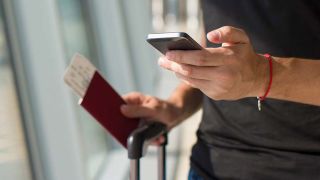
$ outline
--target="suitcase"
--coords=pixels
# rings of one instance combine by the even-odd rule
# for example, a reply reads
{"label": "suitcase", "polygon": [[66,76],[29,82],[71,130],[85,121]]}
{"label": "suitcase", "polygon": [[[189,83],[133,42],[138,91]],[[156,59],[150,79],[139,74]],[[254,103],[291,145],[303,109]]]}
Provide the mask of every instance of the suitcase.
{"label": "suitcase", "polygon": [[140,180],[140,159],[146,154],[148,146],[154,139],[162,135],[165,137],[165,142],[158,147],[158,180],[166,180],[166,155],[167,135],[167,130],[165,125],[161,123],[157,122],[151,122],[153,123],[148,123],[141,126],[135,130],[131,133],[127,140],[128,156],[130,160],[130,180]]}

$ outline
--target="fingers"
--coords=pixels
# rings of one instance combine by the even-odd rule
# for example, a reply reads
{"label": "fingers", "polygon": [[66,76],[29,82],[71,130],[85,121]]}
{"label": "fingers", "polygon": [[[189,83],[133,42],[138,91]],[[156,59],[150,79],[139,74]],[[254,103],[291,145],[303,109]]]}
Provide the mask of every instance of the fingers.
{"label": "fingers", "polygon": [[166,59],[182,64],[187,64],[197,66],[219,66],[224,64],[223,58],[223,54],[226,50],[222,48],[211,48],[209,53],[208,49],[202,50],[182,51],[177,51],[179,50],[174,51],[170,51],[166,53]]}
{"label": "fingers", "polygon": [[[250,42],[248,37],[244,31],[230,26],[225,26],[210,32],[207,35],[208,40],[214,43],[222,43],[222,48],[207,48],[202,50],[182,51],[177,50],[175,51],[171,51],[167,52],[165,58],[171,61],[181,64],[186,64],[196,66],[221,66],[226,64],[226,58],[234,53],[231,48],[224,48],[233,44],[249,44]],[[162,58],[161,57],[160,62]]]}
{"label": "fingers", "polygon": [[210,42],[215,43],[230,43],[234,44],[239,43],[245,43],[243,44],[249,43],[249,39],[246,33],[242,30],[234,27],[228,26],[224,26],[220,28],[212,31],[207,34],[207,38]]}
{"label": "fingers", "polygon": [[190,70],[191,66],[179,64],[172,61],[170,61],[162,57],[161,57],[158,62],[159,66],[160,66],[164,68],[170,70],[174,72],[178,72],[182,74],[186,75],[190,73]]}
{"label": "fingers", "polygon": [[144,95],[138,92],[133,92],[129,93],[125,95],[122,96],[122,97],[127,104],[134,104],[139,105],[137,104],[142,104],[143,101],[145,97]]}
{"label": "fingers", "polygon": [[174,74],[185,83],[192,87],[200,89],[206,89],[206,87],[210,82],[207,80],[197,79],[185,76],[178,73]]}
{"label": "fingers", "polygon": [[132,118],[151,117],[153,117],[155,112],[153,109],[139,105],[122,105],[120,108],[121,112],[127,117]]}
{"label": "fingers", "polygon": [[169,70],[187,77],[198,79],[206,80],[210,80],[213,72],[216,67],[202,67],[184,64],[180,64],[172,61],[170,61],[164,58],[160,58],[162,59],[159,59],[159,65],[164,68]]}

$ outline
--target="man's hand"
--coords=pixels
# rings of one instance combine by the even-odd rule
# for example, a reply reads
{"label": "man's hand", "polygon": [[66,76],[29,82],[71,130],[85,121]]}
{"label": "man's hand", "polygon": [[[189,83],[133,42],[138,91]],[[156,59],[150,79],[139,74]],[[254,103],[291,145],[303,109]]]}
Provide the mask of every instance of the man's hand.
{"label": "man's hand", "polygon": [[[121,106],[121,112],[126,116],[132,118],[143,118],[147,120],[159,121],[165,124],[169,130],[174,127],[177,123],[178,117],[180,113],[181,109],[174,105],[174,104],[167,102],[169,101],[164,101],[152,96],[146,95],[137,92],[133,92],[123,96],[123,98],[126,102],[127,104]],[[160,144],[164,141],[164,137],[161,137],[156,140],[153,144]]]}
{"label": "man's hand", "polygon": [[215,100],[233,100],[248,97],[262,96],[265,91],[268,80],[268,64],[266,60],[263,60],[263,57],[255,53],[248,37],[243,30],[228,26],[226,26],[207,33],[207,37],[210,42],[218,44],[222,43],[222,46],[218,48],[207,48],[202,50],[188,51],[171,51],[166,54],[166,56],[159,59],[159,65],[171,71],[175,72],[176,76],[192,87],[200,89],[205,94]]}
{"label": "man's hand", "polygon": [[131,92],[131,93],[124,95],[123,98],[125,100],[127,104],[121,106],[121,112],[126,116],[132,118],[144,118],[147,120],[153,120],[158,121],[163,123],[170,129],[175,125],[175,121],[181,110],[176,106],[174,104],[170,103],[167,101],[162,100],[152,96],[146,95],[136,92]]}

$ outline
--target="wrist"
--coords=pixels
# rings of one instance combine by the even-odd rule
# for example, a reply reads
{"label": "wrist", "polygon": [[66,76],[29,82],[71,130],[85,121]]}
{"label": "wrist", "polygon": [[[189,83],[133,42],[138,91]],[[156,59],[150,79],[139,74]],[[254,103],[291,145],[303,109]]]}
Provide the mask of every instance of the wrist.
{"label": "wrist", "polygon": [[268,60],[263,55],[259,55],[258,53],[257,62],[256,75],[254,85],[252,96],[255,97],[260,97],[264,96],[268,88],[268,87],[270,80],[270,66]]}
{"label": "wrist", "polygon": [[175,126],[181,121],[181,117],[183,116],[183,108],[181,103],[172,99],[169,98],[166,102],[169,115],[168,118],[168,129],[172,129]]}
{"label": "wrist", "polygon": [[187,118],[195,112],[201,107],[202,97],[203,95],[201,91],[197,89],[193,88],[188,85],[184,84],[186,83],[181,83],[170,96],[166,101],[170,109],[170,121],[171,121],[173,125],[172,127],[176,126],[178,124]]}

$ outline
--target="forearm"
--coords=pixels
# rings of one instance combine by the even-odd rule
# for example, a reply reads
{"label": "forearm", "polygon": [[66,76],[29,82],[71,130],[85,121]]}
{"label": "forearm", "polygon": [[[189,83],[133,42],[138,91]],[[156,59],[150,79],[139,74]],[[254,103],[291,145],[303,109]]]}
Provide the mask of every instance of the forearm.
{"label": "forearm", "polygon": [[320,60],[315,60],[296,58],[285,58],[273,57],[273,80],[270,92],[268,97],[278,99],[291,101],[320,106]]}
{"label": "forearm", "polygon": [[201,91],[197,89],[193,88],[188,85],[184,83],[180,83],[176,89],[173,92],[168,99],[168,102],[172,104],[172,105],[176,107],[175,109],[174,115],[176,123],[174,124],[179,124],[179,123],[187,118],[200,109],[202,102],[202,97],[203,95]]}

